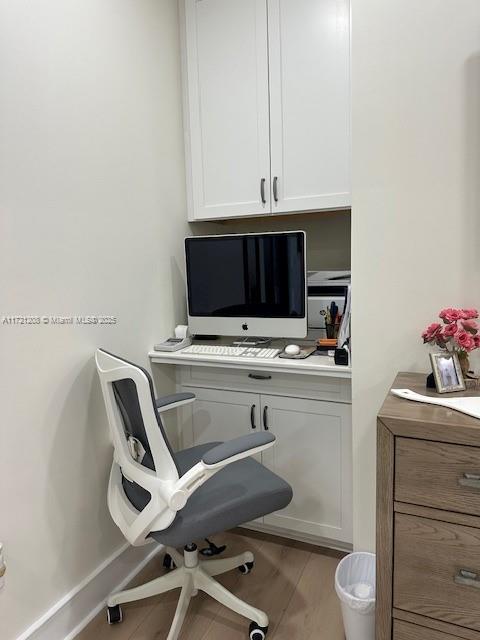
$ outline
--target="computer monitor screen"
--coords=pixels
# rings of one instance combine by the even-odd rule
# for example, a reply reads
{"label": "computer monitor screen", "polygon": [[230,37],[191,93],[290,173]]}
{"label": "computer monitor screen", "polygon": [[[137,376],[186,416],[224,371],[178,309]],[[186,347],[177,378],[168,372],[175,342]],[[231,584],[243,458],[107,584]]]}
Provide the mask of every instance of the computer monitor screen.
{"label": "computer monitor screen", "polygon": [[276,337],[305,337],[306,331],[305,233],[295,232],[193,237],[185,239],[187,280],[187,293],[190,331],[194,333],[228,335],[248,335]]}

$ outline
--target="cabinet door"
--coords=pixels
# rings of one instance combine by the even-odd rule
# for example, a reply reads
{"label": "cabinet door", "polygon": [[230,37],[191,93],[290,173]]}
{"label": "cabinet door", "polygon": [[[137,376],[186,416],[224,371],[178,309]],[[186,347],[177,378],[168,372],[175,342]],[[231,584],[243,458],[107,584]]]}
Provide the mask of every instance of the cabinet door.
{"label": "cabinet door", "polygon": [[272,212],[277,212],[345,208],[351,205],[350,188],[350,15],[349,0],[268,0],[269,23],[271,136],[271,154],[272,196]]}
{"label": "cabinet door", "polygon": [[184,67],[187,101],[185,108],[187,151],[187,180],[189,188],[189,215],[192,220],[236,217],[270,212],[270,177],[268,79],[267,10],[265,0],[185,0],[186,56]]}
{"label": "cabinet door", "polygon": [[254,426],[260,431],[260,398],[257,394],[206,389],[194,389],[196,400],[192,405],[192,444],[196,445],[216,441],[224,442],[247,434],[253,431]]}
{"label": "cabinet door", "polygon": [[265,517],[265,523],[289,530],[349,543],[352,541],[351,470],[351,406],[343,404],[272,396],[262,396],[262,425],[272,431],[277,438],[275,446],[263,453],[263,463],[292,485],[293,499],[288,508]]}

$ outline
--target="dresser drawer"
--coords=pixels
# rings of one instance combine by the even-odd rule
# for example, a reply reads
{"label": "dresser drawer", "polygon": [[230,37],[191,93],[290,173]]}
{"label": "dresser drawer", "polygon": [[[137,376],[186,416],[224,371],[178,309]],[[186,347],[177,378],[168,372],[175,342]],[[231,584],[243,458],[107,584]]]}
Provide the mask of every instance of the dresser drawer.
{"label": "dresser drawer", "polygon": [[393,640],[458,640],[458,637],[431,629],[430,629],[406,622],[395,620],[393,627]]}
{"label": "dresser drawer", "polygon": [[474,528],[397,513],[395,517],[394,530],[394,578],[393,599],[395,608],[479,631],[480,627],[480,580],[471,580],[465,584],[461,584],[460,570],[466,570],[480,575],[480,530]]}
{"label": "dresser drawer", "polygon": [[480,516],[480,448],[405,438],[396,438],[395,453],[395,500],[403,502]]}

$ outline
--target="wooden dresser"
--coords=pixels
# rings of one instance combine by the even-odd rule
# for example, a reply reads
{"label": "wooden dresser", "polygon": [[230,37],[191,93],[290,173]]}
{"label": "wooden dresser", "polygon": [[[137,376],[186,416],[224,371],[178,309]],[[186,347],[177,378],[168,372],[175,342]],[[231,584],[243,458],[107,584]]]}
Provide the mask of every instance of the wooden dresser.
{"label": "wooden dresser", "polygon": [[[480,640],[480,421],[447,409],[403,400],[389,394],[378,416],[377,483],[377,585],[376,640],[453,640],[457,638]],[[407,388],[426,395],[434,393],[425,389],[425,375],[403,373],[398,376],[392,388]]]}

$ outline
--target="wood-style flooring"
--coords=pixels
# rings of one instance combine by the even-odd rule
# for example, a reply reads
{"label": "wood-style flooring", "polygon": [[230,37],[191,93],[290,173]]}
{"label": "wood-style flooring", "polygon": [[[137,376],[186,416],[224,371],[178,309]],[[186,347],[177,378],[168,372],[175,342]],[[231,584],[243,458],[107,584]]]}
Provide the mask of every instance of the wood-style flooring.
{"label": "wood-style flooring", "polygon": [[[236,595],[266,612],[270,619],[268,640],[344,640],[344,635],[339,602],[334,589],[334,573],[342,553],[315,547],[298,542],[239,529],[214,538],[217,544],[227,544],[226,557],[249,549],[255,554],[255,566],[252,572],[245,576],[236,571],[220,576],[219,581]],[[157,597],[123,606],[123,623],[109,627],[104,610],[77,636],[77,640],[164,640],[167,636],[179,595],[179,589]],[[192,601],[179,640],[247,640],[249,622],[200,592]],[[135,579],[132,585],[148,581],[164,572],[161,555],[157,555]]]}

